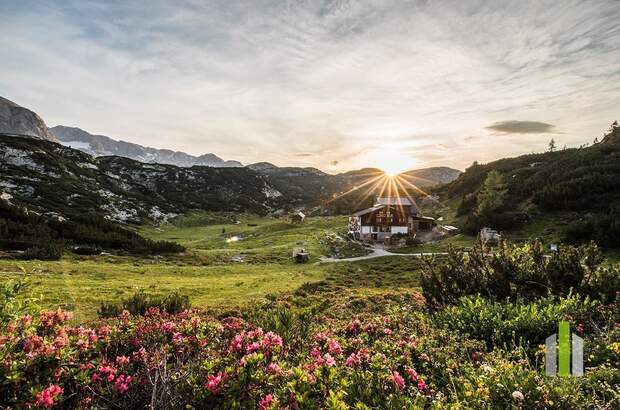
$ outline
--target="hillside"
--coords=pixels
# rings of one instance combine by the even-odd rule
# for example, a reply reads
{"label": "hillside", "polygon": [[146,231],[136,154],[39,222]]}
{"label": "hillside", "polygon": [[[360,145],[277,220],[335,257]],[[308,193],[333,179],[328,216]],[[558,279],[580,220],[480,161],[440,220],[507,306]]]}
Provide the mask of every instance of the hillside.
{"label": "hillside", "polygon": [[[603,245],[620,246],[618,235],[618,215],[620,206],[620,128],[615,122],[601,141],[590,146],[503,159],[485,164],[474,164],[454,181],[434,190],[445,200],[459,203],[457,213],[472,233],[484,225],[490,224],[505,230],[515,229],[531,220],[551,214],[560,214],[568,218],[568,228],[562,233],[567,240],[594,239]],[[499,173],[506,192],[500,204],[492,215],[485,218],[475,215],[479,209],[481,192],[488,175],[494,171]]]}
{"label": "hillside", "polygon": [[11,200],[38,212],[52,212],[64,216],[81,213],[86,210],[98,213],[111,220],[126,222],[138,222],[148,219],[160,219],[192,209],[219,211],[247,211],[262,214],[274,210],[279,204],[281,195],[260,175],[246,168],[177,167],[172,165],[142,163],[126,158],[112,156],[96,158],[82,152],[47,141],[26,137],[22,138],[0,135],[0,168],[2,172],[0,188],[11,196]]}
{"label": "hillside", "polygon": [[93,135],[79,128],[59,125],[51,128],[51,131],[62,144],[82,151],[94,156],[108,156],[112,155],[126,157],[140,162],[151,163],[169,164],[183,167],[200,166],[223,167],[243,167],[239,161],[226,161],[214,154],[210,153],[198,156],[194,156],[183,152],[164,149],[157,149],[123,141],[119,141],[103,135]]}

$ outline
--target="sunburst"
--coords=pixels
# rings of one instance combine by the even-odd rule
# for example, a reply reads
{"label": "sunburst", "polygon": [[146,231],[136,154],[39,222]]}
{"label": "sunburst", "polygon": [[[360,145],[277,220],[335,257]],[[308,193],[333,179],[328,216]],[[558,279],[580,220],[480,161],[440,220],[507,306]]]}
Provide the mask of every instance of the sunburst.
{"label": "sunburst", "polygon": [[406,198],[411,201],[414,202],[411,192],[415,192],[423,196],[428,196],[428,193],[408,179],[413,178],[420,180],[424,178],[412,177],[405,174],[399,174],[393,175],[384,172],[378,175],[375,172],[366,174],[370,177],[361,183],[350,189],[331,198],[328,203],[334,202],[339,199],[357,192],[361,194],[357,200],[356,207],[360,208],[364,206],[367,199],[374,194],[376,197],[393,197],[397,199],[396,205],[403,213],[403,206],[399,198]]}

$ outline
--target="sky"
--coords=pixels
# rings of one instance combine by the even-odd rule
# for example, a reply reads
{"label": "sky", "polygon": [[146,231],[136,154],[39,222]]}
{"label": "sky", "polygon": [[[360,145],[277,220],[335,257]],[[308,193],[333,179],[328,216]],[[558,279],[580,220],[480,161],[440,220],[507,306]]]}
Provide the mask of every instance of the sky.
{"label": "sky", "polygon": [[432,166],[448,166],[463,169],[474,161],[485,162],[507,156],[544,151],[552,137],[559,146],[577,146],[601,136],[611,122],[620,117],[620,1],[488,1],[320,0],[306,1],[230,0],[60,1],[0,0],[0,95],[40,114],[48,125],[77,126],[89,132],[149,146],[178,150],[197,155],[209,152],[245,163],[268,161],[281,166],[312,166],[333,173],[370,166],[396,171]]}

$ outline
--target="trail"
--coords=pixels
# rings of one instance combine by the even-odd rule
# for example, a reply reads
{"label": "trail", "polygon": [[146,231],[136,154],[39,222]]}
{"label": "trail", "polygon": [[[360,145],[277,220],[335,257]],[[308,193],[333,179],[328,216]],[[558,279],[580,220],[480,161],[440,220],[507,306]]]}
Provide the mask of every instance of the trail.
{"label": "trail", "polygon": [[357,257],[343,258],[336,258],[321,256],[319,264],[320,263],[351,262],[372,259],[380,257],[395,256],[410,256],[419,258],[425,256],[443,255],[447,255],[447,252],[429,252],[407,253],[396,253],[390,252],[386,250],[382,247],[376,246],[372,246],[373,252],[367,255]]}

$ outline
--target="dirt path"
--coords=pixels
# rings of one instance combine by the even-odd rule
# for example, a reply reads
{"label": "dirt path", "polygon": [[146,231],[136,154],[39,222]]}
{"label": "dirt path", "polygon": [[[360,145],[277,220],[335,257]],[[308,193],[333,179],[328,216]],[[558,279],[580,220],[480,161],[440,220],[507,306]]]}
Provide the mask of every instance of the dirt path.
{"label": "dirt path", "polygon": [[443,255],[447,255],[447,252],[430,252],[408,253],[395,253],[387,251],[383,247],[379,246],[373,246],[373,252],[367,255],[362,256],[358,257],[344,258],[336,258],[321,256],[320,259],[320,263],[350,262],[358,261],[376,258],[380,257],[393,256],[411,256],[420,258],[424,256]]}

